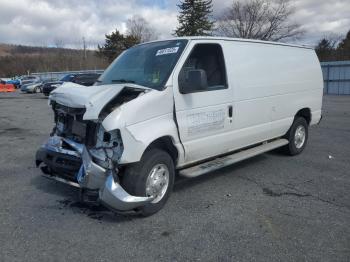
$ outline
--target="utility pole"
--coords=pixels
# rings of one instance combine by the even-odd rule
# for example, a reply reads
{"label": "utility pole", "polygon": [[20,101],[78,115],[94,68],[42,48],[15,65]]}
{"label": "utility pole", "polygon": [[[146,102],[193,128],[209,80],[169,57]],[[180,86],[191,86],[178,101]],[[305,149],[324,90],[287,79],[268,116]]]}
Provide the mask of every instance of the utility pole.
{"label": "utility pole", "polygon": [[[85,37],[82,38],[83,42],[83,59],[82,64],[83,62],[83,69],[86,69],[86,63],[87,57],[86,48],[86,44]],[[79,67],[82,69],[82,66]]]}
{"label": "utility pole", "polygon": [[87,57],[86,48],[86,44],[85,37],[83,37],[83,43],[84,57],[85,61]]}

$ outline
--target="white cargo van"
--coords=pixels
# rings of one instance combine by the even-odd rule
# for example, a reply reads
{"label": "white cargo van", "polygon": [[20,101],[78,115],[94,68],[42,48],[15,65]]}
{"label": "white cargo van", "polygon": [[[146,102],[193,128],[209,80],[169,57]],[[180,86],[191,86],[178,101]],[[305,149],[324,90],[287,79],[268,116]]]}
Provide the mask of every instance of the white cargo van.
{"label": "white cargo van", "polygon": [[316,124],[320,121],[323,89],[322,73],[318,59],[313,49],[305,47],[272,42],[210,37],[187,37],[141,44],[125,51],[109,66],[94,86],[88,87],[65,83],[50,94],[50,101],[55,117],[55,124],[49,140],[37,152],[36,161],[41,167],[46,176],[81,188],[82,200],[91,203],[97,202],[117,211],[135,210],[144,215],[150,215],[161,209],[170,195],[176,174],[188,177],[194,177],[270,150],[281,147],[290,155],[300,154],[306,146],[309,126]]}

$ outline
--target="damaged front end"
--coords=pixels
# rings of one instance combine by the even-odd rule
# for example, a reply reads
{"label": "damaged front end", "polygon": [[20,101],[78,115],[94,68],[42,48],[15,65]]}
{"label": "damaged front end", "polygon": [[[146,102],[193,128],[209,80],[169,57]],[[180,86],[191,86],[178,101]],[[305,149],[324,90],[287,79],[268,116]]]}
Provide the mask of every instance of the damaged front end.
{"label": "damaged front end", "polygon": [[[91,203],[101,203],[111,209],[118,211],[128,211],[144,205],[152,201],[153,197],[132,196],[125,191],[120,184],[119,161],[123,152],[124,148],[120,130],[115,130],[107,132],[103,129],[102,121],[107,115],[124,103],[133,99],[142,94],[145,90],[127,87],[121,90],[111,99],[104,106],[100,106],[98,114],[99,118],[95,120],[87,120],[83,118],[86,116],[86,107],[76,108],[61,104],[55,101],[54,96],[51,100],[51,104],[55,115],[55,125],[48,141],[38,149],[36,156],[36,165],[41,168],[46,177],[81,188],[82,196],[82,200]],[[87,104],[90,104],[90,112],[92,103],[88,100]]]}

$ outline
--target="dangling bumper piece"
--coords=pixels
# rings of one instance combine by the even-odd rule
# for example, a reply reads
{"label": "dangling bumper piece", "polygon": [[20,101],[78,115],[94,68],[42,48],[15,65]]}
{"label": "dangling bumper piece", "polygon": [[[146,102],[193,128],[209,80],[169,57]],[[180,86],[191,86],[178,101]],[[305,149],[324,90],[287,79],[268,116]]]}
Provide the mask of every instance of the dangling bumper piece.
{"label": "dangling bumper piece", "polygon": [[[108,170],[95,163],[85,145],[79,144],[71,140],[56,136],[51,138],[37,151],[36,158],[36,163],[38,167],[42,162],[46,166],[42,168],[47,177],[54,179],[61,182],[68,182],[69,185],[72,181],[77,181],[74,185],[78,185],[83,189],[98,191],[98,201],[109,208],[118,211],[128,211],[145,205],[153,200],[153,197],[132,196],[125,191],[119,183],[114,170]],[[76,165],[73,169],[69,166],[65,166],[63,161],[57,170],[57,163],[46,156],[54,154],[58,154],[56,158],[67,158],[76,162],[74,163],[81,163],[80,167],[77,171]],[[74,178],[71,176],[68,181],[56,172],[62,171],[67,172],[68,170],[70,174],[75,171],[76,175]]]}

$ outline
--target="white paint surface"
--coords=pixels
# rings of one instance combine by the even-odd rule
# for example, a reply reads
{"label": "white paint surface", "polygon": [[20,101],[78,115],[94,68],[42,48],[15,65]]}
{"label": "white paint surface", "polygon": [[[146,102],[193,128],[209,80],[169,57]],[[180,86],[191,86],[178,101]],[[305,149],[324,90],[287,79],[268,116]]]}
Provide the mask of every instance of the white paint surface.
{"label": "white paint surface", "polygon": [[[311,124],[316,124],[321,117],[322,95],[323,88],[321,68],[314,51],[306,48],[258,41],[206,38],[197,38],[188,38],[189,42],[167,82],[166,87],[163,91],[153,90],[122,105],[105,118],[102,123],[107,131],[120,129],[124,145],[124,152],[121,159],[122,164],[139,161],[144,151],[156,139],[162,137],[169,137],[179,152],[178,167],[267,140],[279,137],[285,134],[291,125],[295,115],[301,108],[307,108],[311,110],[312,116]],[[195,44],[200,43],[216,43],[221,45],[223,50],[227,73],[228,87],[225,89],[187,94],[180,94],[178,87],[178,74]],[[103,106],[107,103],[121,91],[123,84],[102,86],[82,87],[71,84],[62,86],[53,92],[50,98],[68,106],[77,107],[86,107],[87,111],[83,118],[96,120]],[[228,117],[228,107],[233,106],[233,118]],[[164,55],[169,51],[161,51],[159,55]],[[174,107],[177,121],[174,121]]]}

